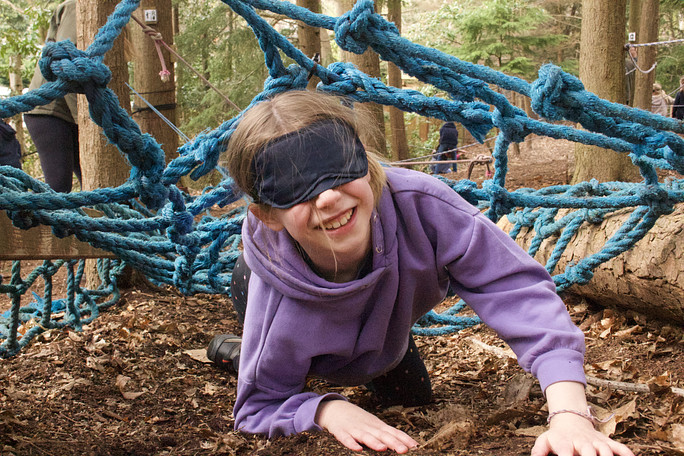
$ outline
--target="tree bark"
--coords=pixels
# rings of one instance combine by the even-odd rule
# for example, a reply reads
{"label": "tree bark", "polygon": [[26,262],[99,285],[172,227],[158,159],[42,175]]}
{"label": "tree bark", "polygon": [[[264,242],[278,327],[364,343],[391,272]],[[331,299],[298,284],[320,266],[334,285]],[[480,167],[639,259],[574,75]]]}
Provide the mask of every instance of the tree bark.
{"label": "tree bark", "polygon": [[[366,109],[372,117],[376,120],[377,134],[361,138],[364,143],[372,150],[383,156],[387,156],[387,147],[385,137],[385,132],[384,111],[382,106],[374,103],[364,103],[357,105],[359,109]],[[372,77],[381,78],[380,67],[380,62],[378,54],[369,49],[360,55],[345,51],[342,51],[342,60],[351,62],[361,71]],[[354,0],[338,0],[338,15],[341,15],[353,8],[354,4]]]}
{"label": "tree bark", "polygon": [[[154,41],[146,35],[138,24],[131,22],[130,29],[130,35],[132,46],[134,50],[134,76],[133,87],[138,92],[165,117],[176,126],[175,71],[172,62],[170,52],[160,45],[161,51],[168,73],[162,80],[162,67]],[[140,98],[135,95],[133,111],[133,118],[139,126],[142,132],[151,134],[161,146],[165,153],[165,158],[167,163],[178,156],[178,134]],[[173,12],[171,0],[142,0],[134,15],[148,26],[157,31],[169,46],[173,45]],[[146,21],[143,13],[147,11],[156,11],[156,23]]]}
{"label": "tree bark", "polygon": [[[82,173],[82,190],[91,190],[106,187],[113,187],[123,184],[130,174],[130,167],[126,160],[116,148],[108,142],[99,126],[90,119],[87,101],[84,95],[78,95],[79,150]],[[106,21],[109,14],[113,12],[118,2],[113,0],[77,0],[77,26],[78,48],[84,50],[92,42],[97,31]],[[113,73],[109,86],[116,94],[125,109],[130,112],[129,92],[125,84],[128,80],[128,69],[124,54],[123,41],[121,35],[115,42],[113,47],[107,54],[104,61]],[[99,283],[93,260],[89,260],[87,271],[87,286],[91,288],[96,287]]]}
{"label": "tree bark", "polygon": [[[297,31],[299,42],[299,48],[305,55],[312,58],[317,54],[321,55],[321,37],[320,28],[316,27],[312,27],[302,22],[297,22]],[[320,0],[297,0],[296,4],[309,10],[315,13],[321,13],[321,5]],[[314,75],[309,81],[308,88],[313,91],[320,79]]]}
{"label": "tree bark", "polygon": [[[403,111],[395,107],[389,107],[390,123],[390,139],[391,143],[392,161],[405,160],[409,158],[409,149],[406,134],[406,129]],[[401,33],[402,19],[401,0],[388,0],[388,20],[393,23]],[[393,63],[388,61],[388,84],[393,87],[402,88],[402,71]]]}
{"label": "tree bark", "polygon": [[[640,16],[638,37],[637,42],[642,43],[654,42],[658,40],[659,13],[659,0],[641,0],[641,12]],[[655,70],[645,74],[637,70],[635,80],[635,91],[634,106],[649,111],[651,110],[652,100],[652,88],[655,81]],[[638,65],[644,71],[648,70],[655,64],[657,51],[655,46],[637,47]]]}
{"label": "tree bark", "polygon": [[[602,306],[633,310],[669,322],[684,323],[684,271],[681,266],[684,262],[684,249],[680,248],[684,240],[684,205],[680,204],[672,214],[661,216],[653,228],[628,251],[599,266],[590,282],[584,285],[572,285],[567,291],[584,297]],[[597,225],[584,224],[569,244],[556,267],[556,272],[563,271],[568,263],[576,263],[601,249],[605,242],[623,223],[629,216],[630,210],[623,210],[613,214]],[[535,258],[543,264],[547,261],[556,243],[556,237],[543,242]],[[515,240],[526,250],[534,234],[531,230],[523,230]],[[504,217],[497,225],[509,232],[512,224]]]}
{"label": "tree bark", "polygon": [[[21,95],[24,87],[21,75],[22,59],[22,55],[18,54],[9,56],[9,61],[10,65],[9,74],[10,92],[11,96]],[[10,124],[16,130],[16,137],[20,145],[22,158],[24,157],[26,152],[26,140],[23,125],[22,114],[17,114],[11,118]]]}
{"label": "tree bark", "polygon": [[[623,46],[626,23],[625,22],[626,0],[583,0],[580,54],[580,77],[586,89],[602,98],[615,102],[624,102],[624,61]],[[616,181],[633,181],[641,179],[637,167],[633,165],[627,155],[596,147],[577,144],[575,148],[575,172],[572,183],[587,181],[593,178],[603,182]]]}

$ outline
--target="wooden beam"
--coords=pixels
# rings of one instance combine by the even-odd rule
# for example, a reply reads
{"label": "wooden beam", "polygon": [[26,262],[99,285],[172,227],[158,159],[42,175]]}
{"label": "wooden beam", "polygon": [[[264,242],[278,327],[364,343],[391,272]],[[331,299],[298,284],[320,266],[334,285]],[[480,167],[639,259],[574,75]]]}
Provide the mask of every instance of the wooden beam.
{"label": "wooden beam", "polygon": [[68,259],[97,258],[117,258],[114,254],[94,247],[71,236],[61,239],[54,236],[50,227],[46,226],[38,226],[25,231],[14,227],[5,212],[0,212],[0,260],[45,260]]}

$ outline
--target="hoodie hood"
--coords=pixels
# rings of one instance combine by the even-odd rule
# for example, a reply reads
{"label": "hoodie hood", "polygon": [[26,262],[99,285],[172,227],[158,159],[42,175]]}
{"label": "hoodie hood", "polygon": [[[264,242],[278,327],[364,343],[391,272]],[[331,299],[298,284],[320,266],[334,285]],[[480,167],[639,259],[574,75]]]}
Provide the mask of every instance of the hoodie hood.
{"label": "hoodie hood", "polygon": [[[391,261],[386,253],[396,251],[396,218],[384,219],[381,224],[377,209],[371,214],[372,268],[371,272],[358,280],[342,283],[331,282],[317,275],[306,262],[299,251],[295,241],[286,230],[274,231],[267,227],[250,212],[247,216],[242,229],[245,259],[249,268],[267,283],[284,296],[301,301],[313,301],[320,303],[322,297],[335,301],[348,298],[363,289],[370,288],[381,278]],[[380,207],[385,203],[392,204],[389,192],[385,191],[382,196]]]}

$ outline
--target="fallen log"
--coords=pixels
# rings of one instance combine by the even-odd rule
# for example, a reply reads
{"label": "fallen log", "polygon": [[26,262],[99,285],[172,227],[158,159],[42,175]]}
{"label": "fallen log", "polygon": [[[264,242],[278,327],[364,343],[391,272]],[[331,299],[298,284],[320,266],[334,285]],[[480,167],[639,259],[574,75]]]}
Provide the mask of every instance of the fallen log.
{"label": "fallen log", "polygon": [[[594,276],[588,284],[571,286],[566,291],[586,298],[603,306],[630,309],[670,323],[684,323],[684,205],[679,204],[672,214],[661,216],[651,230],[629,250],[594,269]],[[601,250],[606,241],[617,231],[632,211],[625,209],[609,215],[599,224],[583,224],[564,252],[553,274],[564,271],[566,265],[571,262],[575,264],[584,258]],[[535,256],[542,264],[546,264],[558,238],[554,236],[544,241]],[[515,241],[527,250],[534,235],[533,228],[523,228]],[[513,226],[505,217],[497,224],[509,233]]]}

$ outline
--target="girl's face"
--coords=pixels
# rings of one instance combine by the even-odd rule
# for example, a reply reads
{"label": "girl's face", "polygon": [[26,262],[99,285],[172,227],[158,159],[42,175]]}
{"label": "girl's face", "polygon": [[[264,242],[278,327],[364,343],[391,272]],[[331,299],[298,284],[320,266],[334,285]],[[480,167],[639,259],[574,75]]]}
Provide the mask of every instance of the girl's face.
{"label": "girl's face", "polygon": [[374,196],[370,186],[370,175],[366,176],[323,192],[313,199],[286,209],[273,208],[267,215],[257,209],[252,212],[273,230],[286,229],[307,253],[314,264],[326,278],[333,277],[333,281],[346,281],[355,278],[371,247],[371,216],[374,206]]}

